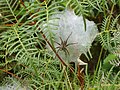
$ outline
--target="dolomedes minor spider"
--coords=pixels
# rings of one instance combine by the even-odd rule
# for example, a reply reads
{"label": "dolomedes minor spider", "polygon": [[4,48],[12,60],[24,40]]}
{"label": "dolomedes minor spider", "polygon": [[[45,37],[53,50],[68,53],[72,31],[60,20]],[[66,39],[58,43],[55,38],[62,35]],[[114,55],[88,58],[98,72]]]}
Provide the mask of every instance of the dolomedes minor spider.
{"label": "dolomedes minor spider", "polygon": [[70,55],[68,50],[67,47],[74,44],[78,44],[76,43],[68,43],[68,39],[69,39],[72,33],[72,31],[69,36],[68,36],[66,40],[62,40],[61,36],[60,38],[59,36],[60,40],[60,43],[55,41],[56,44],[57,42],[58,46],[55,48],[58,48],[57,53],[60,51],[64,51],[66,56],[69,55]]}

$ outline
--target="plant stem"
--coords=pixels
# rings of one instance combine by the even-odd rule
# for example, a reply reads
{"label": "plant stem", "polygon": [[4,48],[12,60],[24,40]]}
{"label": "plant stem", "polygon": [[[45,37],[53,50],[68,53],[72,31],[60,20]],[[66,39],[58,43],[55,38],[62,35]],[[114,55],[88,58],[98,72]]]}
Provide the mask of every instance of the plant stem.
{"label": "plant stem", "polygon": [[46,37],[43,33],[42,31],[39,32],[43,35],[42,36],[50,47],[58,58],[64,66],[69,67],[70,70],[74,73],[74,72],[73,68],[72,68],[64,62],[64,61],[59,55],[54,48],[50,43]]}

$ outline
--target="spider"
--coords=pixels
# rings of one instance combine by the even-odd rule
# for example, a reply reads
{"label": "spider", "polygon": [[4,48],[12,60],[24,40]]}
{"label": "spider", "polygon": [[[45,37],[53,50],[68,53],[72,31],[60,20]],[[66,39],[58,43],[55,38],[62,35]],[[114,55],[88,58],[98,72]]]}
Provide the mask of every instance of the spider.
{"label": "spider", "polygon": [[61,36],[60,38],[59,36],[60,40],[60,43],[56,42],[56,41],[54,42],[58,44],[59,45],[55,48],[57,49],[58,47],[57,53],[60,51],[64,51],[64,52],[66,56],[69,55],[70,55],[68,50],[67,47],[71,45],[75,44],[77,43],[68,43],[68,39],[69,39],[72,33],[72,31],[69,36],[68,36],[66,40],[62,40]]}

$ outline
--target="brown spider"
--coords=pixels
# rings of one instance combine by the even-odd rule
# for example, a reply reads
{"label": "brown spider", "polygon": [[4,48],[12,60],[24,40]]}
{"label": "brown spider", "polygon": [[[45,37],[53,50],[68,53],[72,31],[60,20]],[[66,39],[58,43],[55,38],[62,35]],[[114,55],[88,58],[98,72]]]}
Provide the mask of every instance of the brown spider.
{"label": "brown spider", "polygon": [[66,56],[69,55],[70,55],[68,50],[67,47],[74,44],[78,44],[76,43],[67,43],[69,38],[70,38],[70,37],[72,33],[72,31],[65,41],[61,39],[63,38],[59,37],[61,42],[60,43],[56,42],[54,43],[56,43],[60,46],[55,47],[58,48],[57,53],[60,51],[64,51]]}

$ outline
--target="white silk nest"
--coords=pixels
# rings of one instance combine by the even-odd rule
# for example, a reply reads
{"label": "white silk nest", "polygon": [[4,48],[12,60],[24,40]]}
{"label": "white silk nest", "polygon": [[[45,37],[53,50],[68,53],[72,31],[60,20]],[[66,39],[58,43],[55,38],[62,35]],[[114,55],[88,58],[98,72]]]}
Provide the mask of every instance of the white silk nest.
{"label": "white silk nest", "polygon": [[[98,33],[98,30],[96,24],[92,21],[88,21],[90,20],[85,19],[86,23],[86,30],[85,32],[85,27],[84,23],[83,16],[77,16],[74,12],[74,11],[67,9],[60,14],[54,15],[52,16],[50,21],[49,22],[49,27],[52,28],[52,32],[54,33],[55,37],[55,42],[61,43],[60,36],[63,41],[64,41],[68,38],[68,43],[67,41],[68,45],[70,43],[76,43],[71,45],[70,44],[67,48],[68,52],[69,52],[69,56],[66,56],[64,52],[61,50],[59,50],[59,54],[61,55],[63,59],[67,59],[66,58],[71,61],[77,60],[78,57],[83,53],[87,56],[86,52],[87,53],[88,51],[91,57],[90,50],[91,45]],[[55,47],[58,47],[59,45],[55,43]],[[69,36],[69,38],[67,37]]]}

